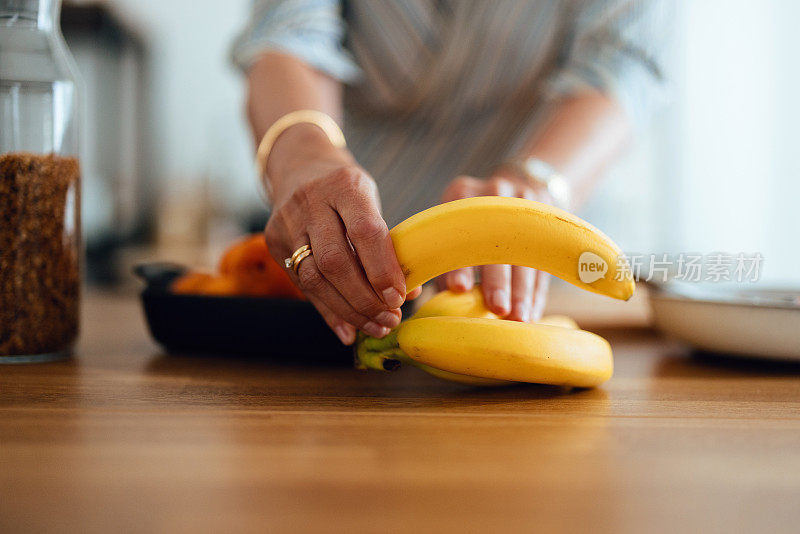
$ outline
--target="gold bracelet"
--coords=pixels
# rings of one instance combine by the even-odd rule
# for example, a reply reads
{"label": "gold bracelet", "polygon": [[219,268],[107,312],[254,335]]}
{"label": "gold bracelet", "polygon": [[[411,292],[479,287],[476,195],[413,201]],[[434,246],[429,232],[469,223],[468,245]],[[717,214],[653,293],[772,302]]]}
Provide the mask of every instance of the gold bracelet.
{"label": "gold bracelet", "polygon": [[320,128],[336,148],[344,148],[346,144],[343,132],[334,119],[327,114],[317,110],[304,109],[290,112],[281,117],[270,126],[262,138],[257,149],[256,160],[262,179],[266,172],[267,159],[276,140],[287,128],[300,123],[310,123]]}

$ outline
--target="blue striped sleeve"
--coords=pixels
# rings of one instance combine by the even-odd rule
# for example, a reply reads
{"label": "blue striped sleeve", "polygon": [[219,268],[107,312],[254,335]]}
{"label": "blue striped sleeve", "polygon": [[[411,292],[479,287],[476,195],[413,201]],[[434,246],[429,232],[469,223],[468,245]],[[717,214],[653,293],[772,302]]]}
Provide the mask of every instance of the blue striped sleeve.
{"label": "blue striped sleeve", "polygon": [[572,31],[563,55],[562,65],[547,82],[547,92],[552,97],[561,97],[576,93],[583,89],[594,88],[611,96],[621,104],[634,124],[639,126],[646,122],[652,112],[665,98],[665,81],[659,61],[659,55],[670,21],[668,0],[622,0],[610,1],[599,0],[580,2],[573,19]]}
{"label": "blue striped sleeve", "polygon": [[279,51],[294,55],[319,70],[343,82],[356,81],[360,76],[360,70],[353,59],[344,47],[345,24],[340,12],[341,8],[339,0],[254,0],[250,20],[234,42],[231,54],[234,63],[243,70],[249,69],[259,56],[269,51]]}

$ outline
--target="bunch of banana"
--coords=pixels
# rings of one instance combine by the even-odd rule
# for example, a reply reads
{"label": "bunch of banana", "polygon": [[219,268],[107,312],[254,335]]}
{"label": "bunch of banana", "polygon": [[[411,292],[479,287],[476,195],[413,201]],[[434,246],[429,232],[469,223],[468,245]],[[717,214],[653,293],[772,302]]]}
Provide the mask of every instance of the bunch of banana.
{"label": "bunch of banana", "polygon": [[[443,292],[431,299],[410,319],[405,321],[382,340],[360,335],[356,349],[356,367],[390,370],[406,362],[441,378],[474,385],[504,385],[515,382],[528,382],[585,387],[595,386],[609,379],[614,368],[608,341],[596,335],[579,329],[570,318],[559,316],[546,317],[538,323],[530,324],[500,319],[485,307],[480,289],[461,294]],[[629,272],[617,246],[597,229],[563,210],[529,200],[500,197],[476,197],[443,204],[414,215],[390,231],[409,291],[440,274],[462,267],[490,264],[521,265],[543,270],[587,290],[626,300],[634,291],[633,279],[618,270]],[[579,274],[579,259],[587,252],[605,267],[604,275],[585,282]]]}
{"label": "bunch of banana", "polygon": [[476,386],[497,386],[520,382],[528,382],[587,387],[595,386],[610,378],[613,368],[610,346],[602,337],[579,329],[571,318],[557,315],[546,316],[534,324],[503,320],[486,308],[480,288],[476,287],[472,291],[463,293],[441,292],[422,305],[416,314],[383,339],[361,336],[358,341],[356,363],[358,367],[391,371],[402,363],[413,365],[439,378]]}

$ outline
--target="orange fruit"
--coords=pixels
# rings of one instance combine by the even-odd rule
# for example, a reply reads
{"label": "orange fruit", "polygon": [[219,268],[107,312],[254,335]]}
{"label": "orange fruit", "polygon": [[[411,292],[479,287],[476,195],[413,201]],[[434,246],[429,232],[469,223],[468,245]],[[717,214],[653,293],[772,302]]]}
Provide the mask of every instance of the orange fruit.
{"label": "orange fruit", "polygon": [[210,274],[197,272],[190,272],[183,275],[172,283],[171,289],[174,293],[183,294],[210,295],[227,296],[240,294],[241,292],[238,281],[234,278],[229,276],[215,276]]}
{"label": "orange fruit", "polygon": [[235,278],[227,276],[215,276],[205,282],[201,289],[201,293],[205,295],[224,296],[233,296],[241,293],[238,281]]}
{"label": "orange fruit", "polygon": [[182,294],[200,294],[203,286],[214,277],[208,273],[188,272],[173,281],[170,288],[172,292]]}
{"label": "orange fruit", "polygon": [[255,296],[267,296],[293,298],[304,298],[302,294],[293,283],[283,266],[279,265],[270,255],[267,245],[262,234],[253,234],[238,241],[229,247],[220,261],[219,270],[222,275],[232,277],[238,281],[240,289],[243,294]]}

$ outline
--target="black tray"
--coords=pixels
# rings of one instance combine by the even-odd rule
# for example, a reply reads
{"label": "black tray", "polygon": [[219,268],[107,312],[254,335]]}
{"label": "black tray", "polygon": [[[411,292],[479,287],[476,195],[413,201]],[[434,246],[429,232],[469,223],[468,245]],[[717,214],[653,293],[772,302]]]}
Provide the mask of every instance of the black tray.
{"label": "black tray", "polygon": [[169,291],[169,286],[173,280],[188,270],[184,266],[165,263],[151,263],[137,266],[134,271],[146,284],[141,296],[148,327],[153,338],[169,352],[184,353],[249,355],[276,361],[293,362],[310,362],[351,365],[353,360],[352,348],[344,346],[330,330],[316,310],[309,302],[287,299],[260,297],[231,297],[176,294]]}

